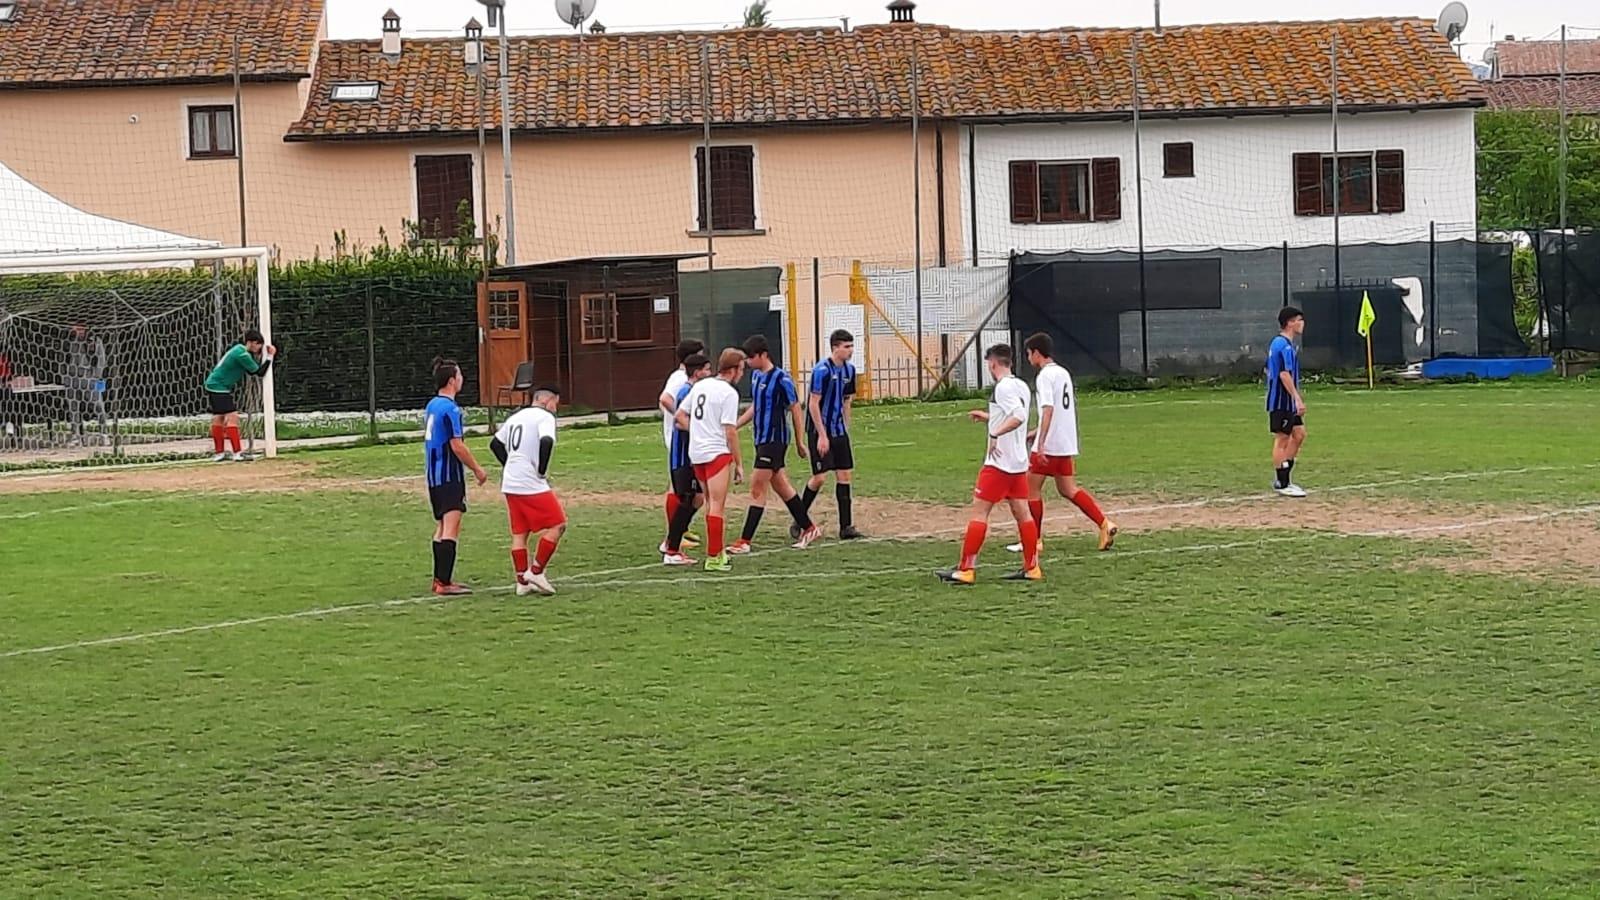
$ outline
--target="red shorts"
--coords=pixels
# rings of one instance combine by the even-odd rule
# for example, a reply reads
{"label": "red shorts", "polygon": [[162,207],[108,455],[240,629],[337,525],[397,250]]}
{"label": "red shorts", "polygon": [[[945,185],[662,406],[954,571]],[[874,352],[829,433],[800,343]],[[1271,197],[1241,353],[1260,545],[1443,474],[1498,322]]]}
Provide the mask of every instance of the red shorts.
{"label": "red shorts", "polygon": [[1026,473],[1007,473],[993,466],[986,465],[980,471],[974,491],[975,498],[987,503],[999,503],[1006,500],[1028,500],[1029,490]]}
{"label": "red shorts", "polygon": [[733,458],[731,453],[723,453],[707,463],[693,465],[695,476],[704,489],[709,490],[710,481],[730,465]]}
{"label": "red shorts", "polygon": [[512,535],[540,532],[566,523],[566,515],[554,492],[549,491],[537,494],[505,494]]}
{"label": "red shorts", "polygon": [[1071,456],[1055,456],[1038,453],[1030,454],[1030,474],[1054,477],[1064,476],[1068,477],[1075,476],[1075,458]]}

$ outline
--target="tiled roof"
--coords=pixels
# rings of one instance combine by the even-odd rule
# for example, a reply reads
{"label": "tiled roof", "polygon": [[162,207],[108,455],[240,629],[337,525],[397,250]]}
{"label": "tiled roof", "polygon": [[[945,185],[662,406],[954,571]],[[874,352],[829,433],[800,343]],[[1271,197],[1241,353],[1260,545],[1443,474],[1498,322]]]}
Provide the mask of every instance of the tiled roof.
{"label": "tiled roof", "polygon": [[[1486,82],[1490,107],[1498,109],[1558,109],[1560,101],[1560,79],[1555,77],[1516,77]],[[1600,75],[1568,76],[1566,87],[1566,103],[1570,111],[1591,114],[1600,114]]]}
{"label": "tiled roof", "polygon": [[194,82],[231,78],[233,38],[239,36],[240,70],[249,81],[309,76],[324,9],[324,0],[20,0],[9,21],[0,22],[0,87],[113,85],[134,82]]}
{"label": "tiled roof", "polygon": [[[1495,44],[1499,62],[1499,74],[1504,77],[1559,75],[1561,70],[1561,41],[1502,41]],[[1600,40],[1569,40],[1567,41],[1566,64],[1568,74],[1600,74]]]}
{"label": "tiled roof", "polygon": [[[511,43],[513,122],[521,130],[695,126],[702,121],[701,51],[709,55],[714,124],[727,125],[905,120],[911,112],[910,74],[914,53],[921,69],[920,102],[923,115],[957,118],[1104,117],[1126,114],[1132,103],[1131,47],[1139,41],[1143,109],[1153,114],[1272,111],[1328,106],[1329,42],[1339,35],[1342,104],[1352,108],[1483,105],[1484,90],[1427,21],[1382,19],[1326,23],[1276,23],[1175,27],[1161,32],[1122,30],[1006,32],[963,31],[931,26],[874,26],[855,29],[741,30],[695,33],[616,33],[598,36],[517,38]],[[324,43],[308,108],[288,138],[371,137],[465,131],[476,127],[475,85],[463,66],[460,39],[406,40],[397,60],[384,57],[377,41],[337,41]],[[376,103],[331,102],[333,83],[375,80],[383,85]],[[489,44],[487,119],[498,128],[495,52]]]}

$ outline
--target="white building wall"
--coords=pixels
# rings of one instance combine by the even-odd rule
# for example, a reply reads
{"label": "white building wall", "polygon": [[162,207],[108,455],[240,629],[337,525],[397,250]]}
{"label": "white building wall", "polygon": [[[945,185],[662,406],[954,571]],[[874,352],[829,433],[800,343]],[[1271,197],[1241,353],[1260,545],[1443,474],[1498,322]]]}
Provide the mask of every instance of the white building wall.
{"label": "white building wall", "polygon": [[[1318,245],[1333,242],[1332,218],[1295,216],[1293,202],[1293,158],[1296,153],[1331,151],[1331,123],[1327,114],[1141,121],[1145,247],[1183,249]],[[978,260],[993,264],[1014,251],[1049,251],[1130,249],[1138,247],[1133,130],[1130,122],[975,126],[975,168],[969,168],[969,135],[961,134],[962,222],[971,222],[975,192]],[[1341,244],[1427,240],[1430,223],[1437,223],[1441,239],[1471,236],[1475,220],[1475,143],[1472,109],[1340,115],[1340,152],[1399,149],[1405,153],[1406,211],[1396,214],[1346,216],[1341,219]],[[1097,156],[1121,159],[1122,217],[1112,222],[1012,224],[1009,165],[1012,160],[1086,160]],[[1163,174],[1163,143],[1193,142],[1195,178],[1166,178]],[[972,255],[972,235],[962,255]]]}

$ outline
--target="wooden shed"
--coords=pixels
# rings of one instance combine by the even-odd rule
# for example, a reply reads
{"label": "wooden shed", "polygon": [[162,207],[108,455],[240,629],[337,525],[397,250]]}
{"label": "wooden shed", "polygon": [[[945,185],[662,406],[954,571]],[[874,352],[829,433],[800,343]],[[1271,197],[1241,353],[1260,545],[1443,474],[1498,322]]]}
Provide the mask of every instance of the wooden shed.
{"label": "wooden shed", "polygon": [[501,388],[513,384],[517,367],[525,361],[535,364],[535,382],[558,384],[564,404],[592,410],[650,409],[656,405],[661,384],[676,363],[675,349],[680,337],[679,262],[704,254],[664,255],[570,259],[495,269],[479,290],[478,315],[481,338],[482,381],[486,398],[496,398]]}

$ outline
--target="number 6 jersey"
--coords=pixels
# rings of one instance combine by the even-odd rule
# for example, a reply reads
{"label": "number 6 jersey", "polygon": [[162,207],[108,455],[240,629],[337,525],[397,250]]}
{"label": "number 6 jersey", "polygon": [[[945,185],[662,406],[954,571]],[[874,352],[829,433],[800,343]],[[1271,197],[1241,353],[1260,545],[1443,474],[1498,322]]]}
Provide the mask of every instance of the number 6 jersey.
{"label": "number 6 jersey", "polygon": [[529,407],[519,411],[505,421],[495,436],[508,450],[502,481],[502,493],[514,495],[535,495],[552,491],[548,481],[539,472],[540,443],[544,437],[555,441],[557,428],[555,416],[543,408]]}
{"label": "number 6 jersey", "polygon": [[1033,450],[1050,457],[1073,457],[1079,454],[1079,443],[1073,382],[1067,370],[1052,361],[1039,370],[1036,380],[1036,396],[1041,428],[1045,409],[1053,410],[1050,430],[1041,440],[1036,435]]}

